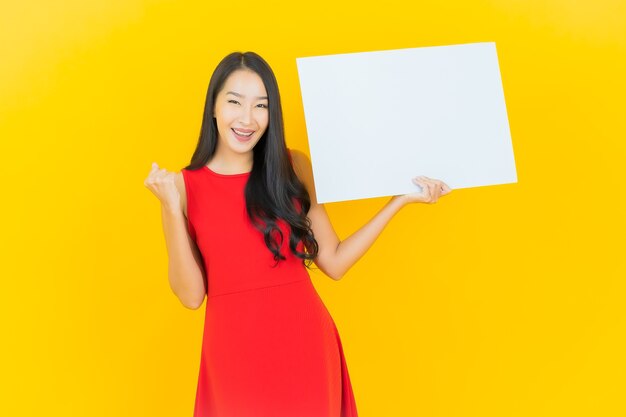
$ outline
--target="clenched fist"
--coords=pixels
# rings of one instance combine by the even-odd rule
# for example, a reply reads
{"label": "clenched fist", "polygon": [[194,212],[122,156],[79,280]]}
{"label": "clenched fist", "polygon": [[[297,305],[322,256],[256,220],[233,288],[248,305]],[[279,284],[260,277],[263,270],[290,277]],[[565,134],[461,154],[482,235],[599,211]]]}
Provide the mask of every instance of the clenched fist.
{"label": "clenched fist", "polygon": [[152,162],[152,168],[148,176],[144,181],[144,185],[159,199],[165,208],[173,210],[180,209],[180,194],[175,183],[176,173],[170,172],[163,168],[159,169],[157,162]]}

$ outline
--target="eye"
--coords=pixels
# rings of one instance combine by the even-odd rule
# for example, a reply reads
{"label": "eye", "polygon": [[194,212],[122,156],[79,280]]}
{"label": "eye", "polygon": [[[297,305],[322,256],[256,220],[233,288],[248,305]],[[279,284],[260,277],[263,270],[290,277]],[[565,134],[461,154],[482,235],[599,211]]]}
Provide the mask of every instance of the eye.
{"label": "eye", "polygon": [[239,102],[233,99],[231,99],[227,101],[229,102],[227,103],[240,104]]}
{"label": "eye", "polygon": [[266,104],[259,104],[256,106],[263,108],[268,108],[268,105]]}

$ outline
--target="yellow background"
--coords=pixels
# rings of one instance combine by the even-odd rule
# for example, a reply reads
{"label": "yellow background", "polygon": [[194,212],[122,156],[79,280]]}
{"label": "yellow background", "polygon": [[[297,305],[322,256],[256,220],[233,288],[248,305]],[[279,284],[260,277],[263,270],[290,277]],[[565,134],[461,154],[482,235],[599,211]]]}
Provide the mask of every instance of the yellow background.
{"label": "yellow background", "polygon": [[[172,171],[186,166],[196,145],[209,76],[220,59],[233,50],[253,50],[265,57],[275,70],[282,93],[288,146],[308,152],[295,57],[477,42],[496,42],[517,167],[519,183],[457,190],[434,205],[409,205],[395,217],[365,257],[338,283],[317,272],[311,278],[339,327],[360,416],[623,416],[626,412],[624,210],[626,2],[603,0],[575,2],[569,0],[400,2],[321,1],[305,2],[74,0],[60,2],[3,0],[0,10],[0,172],[2,180],[1,416],[191,416],[199,363],[204,309],[186,310],[170,290],[167,279],[167,259],[157,199],[142,185],[153,161]],[[387,197],[326,205],[339,236],[346,238],[374,215]]]}

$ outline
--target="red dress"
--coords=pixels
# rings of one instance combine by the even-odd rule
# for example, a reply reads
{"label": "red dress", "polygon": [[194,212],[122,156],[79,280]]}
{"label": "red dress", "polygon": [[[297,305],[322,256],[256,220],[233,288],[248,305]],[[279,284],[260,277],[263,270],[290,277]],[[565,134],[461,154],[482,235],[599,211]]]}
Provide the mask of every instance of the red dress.
{"label": "red dress", "polygon": [[208,282],[202,349],[194,412],[194,417],[357,417],[357,410],[339,335],[335,323],[315,289],[305,266],[288,248],[289,230],[285,222],[278,222],[285,238],[281,253],[287,258],[274,267],[273,255],[266,246],[261,232],[255,229],[247,217],[245,205],[244,188],[250,173],[227,175],[219,174],[204,166],[197,170],[182,170],[186,188],[189,233],[201,251]]}

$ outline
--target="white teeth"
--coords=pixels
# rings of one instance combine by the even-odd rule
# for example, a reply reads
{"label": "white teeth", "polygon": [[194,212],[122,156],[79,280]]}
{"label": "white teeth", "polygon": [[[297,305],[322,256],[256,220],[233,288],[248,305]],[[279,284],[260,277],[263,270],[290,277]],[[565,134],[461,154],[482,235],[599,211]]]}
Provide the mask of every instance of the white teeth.
{"label": "white teeth", "polygon": [[234,132],[241,136],[251,136],[254,132],[247,133],[243,133],[235,129],[233,129]]}

